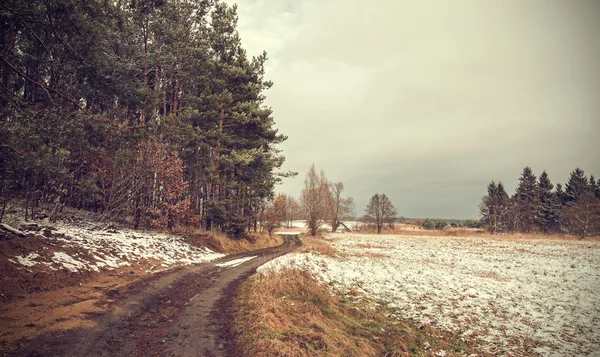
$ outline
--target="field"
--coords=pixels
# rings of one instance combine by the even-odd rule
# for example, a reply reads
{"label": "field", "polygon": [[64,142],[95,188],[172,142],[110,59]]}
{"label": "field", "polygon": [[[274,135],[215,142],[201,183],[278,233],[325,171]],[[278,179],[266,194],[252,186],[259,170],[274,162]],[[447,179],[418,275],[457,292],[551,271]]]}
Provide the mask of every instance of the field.
{"label": "field", "polygon": [[[498,239],[467,237],[448,237],[345,234],[331,234],[325,237],[340,254],[336,258],[313,251],[283,256],[261,267],[260,272],[276,271],[284,267],[293,267],[308,271],[320,281],[343,293],[356,292],[388,307],[389,319],[410,320],[419,325],[434,327],[457,334],[470,343],[476,342],[483,351],[495,355],[514,356],[534,355],[553,356],[600,356],[600,242],[542,239]],[[440,356],[456,352],[440,350],[434,352]]]}

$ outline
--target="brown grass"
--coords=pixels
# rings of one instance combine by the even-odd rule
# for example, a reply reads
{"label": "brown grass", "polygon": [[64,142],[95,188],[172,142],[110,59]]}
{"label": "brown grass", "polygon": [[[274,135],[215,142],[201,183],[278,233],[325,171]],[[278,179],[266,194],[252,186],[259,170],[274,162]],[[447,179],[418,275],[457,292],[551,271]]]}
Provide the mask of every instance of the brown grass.
{"label": "brown grass", "polygon": [[339,257],[341,254],[335,249],[324,239],[320,237],[303,236],[301,239],[303,244],[296,252],[309,252],[314,251],[326,256],[333,257]]}
{"label": "brown grass", "polygon": [[277,235],[270,236],[265,233],[250,233],[247,238],[237,239],[228,238],[225,234],[218,232],[209,232],[199,229],[180,228],[174,229],[173,233],[181,236],[189,243],[197,246],[208,247],[216,252],[231,254],[249,252],[261,249],[278,246],[284,242],[282,237]]}
{"label": "brown grass", "polygon": [[[493,234],[483,229],[457,228],[447,228],[443,230],[430,230],[422,229],[417,226],[413,226],[405,224],[396,224],[393,229],[384,229],[381,234],[417,236],[431,236],[454,237],[474,237],[489,238],[503,240],[571,240],[569,241],[581,240],[577,236],[565,234],[524,233],[501,233]],[[377,234],[376,228],[362,227],[358,230],[353,231],[353,233],[366,234]],[[600,241],[600,237],[586,237],[585,241]]]}
{"label": "brown grass", "polygon": [[360,298],[356,290],[345,295],[339,294],[333,295],[327,286],[319,283],[305,271],[288,269],[265,275],[258,274],[243,284],[236,297],[234,304],[235,315],[233,328],[236,335],[237,355],[242,357],[261,356],[265,357],[352,356],[434,356],[436,351],[443,349],[450,352],[449,356],[475,353],[486,356],[474,348],[469,341],[462,341],[457,335],[428,326],[418,326],[411,322],[395,321],[387,317],[392,312],[368,299]]}

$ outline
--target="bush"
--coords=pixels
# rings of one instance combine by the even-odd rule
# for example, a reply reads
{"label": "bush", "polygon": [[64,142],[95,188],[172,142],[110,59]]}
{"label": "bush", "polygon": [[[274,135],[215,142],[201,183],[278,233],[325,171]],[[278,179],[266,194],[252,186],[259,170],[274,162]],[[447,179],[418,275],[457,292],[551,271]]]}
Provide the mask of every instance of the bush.
{"label": "bush", "polygon": [[481,220],[473,219],[465,219],[462,224],[464,227],[471,228],[480,228],[482,227],[482,223]]}
{"label": "bush", "polygon": [[447,226],[447,222],[445,220],[437,218],[427,218],[422,222],[421,227],[424,229],[433,230],[431,229],[442,230]]}

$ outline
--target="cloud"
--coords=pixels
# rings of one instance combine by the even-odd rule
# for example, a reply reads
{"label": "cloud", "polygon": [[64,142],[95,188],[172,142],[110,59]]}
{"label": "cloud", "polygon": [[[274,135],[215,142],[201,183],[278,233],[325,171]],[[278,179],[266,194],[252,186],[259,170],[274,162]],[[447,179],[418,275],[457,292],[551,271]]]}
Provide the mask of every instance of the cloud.
{"label": "cloud", "polygon": [[247,0],[239,2],[239,30],[246,48],[253,55],[265,50],[270,54],[267,75],[276,84],[267,94],[267,104],[272,107],[278,127],[290,139],[281,146],[288,159],[285,168],[301,172],[299,177],[285,182],[279,190],[298,196],[305,172],[313,161],[333,181],[344,181],[347,191],[357,201],[357,213],[361,214],[370,195],[379,191],[389,194],[402,216],[472,217],[477,215],[477,205],[490,179],[502,180],[509,190],[513,189],[522,168],[530,164],[538,174],[545,168],[554,181],[564,182],[571,170],[578,166],[600,176],[597,137],[600,124],[600,44],[596,39],[600,26],[596,19],[600,5],[593,1],[422,1],[418,2],[338,0],[314,1]]}

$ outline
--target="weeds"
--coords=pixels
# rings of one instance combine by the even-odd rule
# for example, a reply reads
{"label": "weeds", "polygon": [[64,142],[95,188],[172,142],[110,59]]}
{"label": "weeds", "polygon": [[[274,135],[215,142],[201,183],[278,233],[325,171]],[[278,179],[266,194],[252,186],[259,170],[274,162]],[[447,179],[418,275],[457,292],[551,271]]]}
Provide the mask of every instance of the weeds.
{"label": "weeds", "polygon": [[388,317],[393,313],[384,306],[360,296],[355,292],[344,294],[333,294],[329,288],[315,280],[308,272],[294,269],[284,269],[277,273],[257,274],[246,282],[239,291],[234,304],[234,331],[237,337],[238,355],[244,357],[257,356],[272,357],[277,356],[296,357],[319,356],[434,356],[437,350],[455,351],[482,354],[459,339],[456,335],[427,326],[418,326],[409,321],[403,322]]}
{"label": "weeds", "polygon": [[302,239],[303,245],[296,252],[317,252],[323,255],[331,257],[339,257],[341,254],[328,243],[325,239],[318,237],[303,237]]}
{"label": "weeds", "polygon": [[248,252],[276,246],[283,244],[283,237],[276,235],[271,236],[263,233],[251,233],[247,238],[241,239],[232,239],[220,232],[209,232],[199,229],[192,229],[184,227],[176,227],[172,233],[182,236],[189,243],[198,246],[207,247],[221,253],[226,253],[230,254]]}

